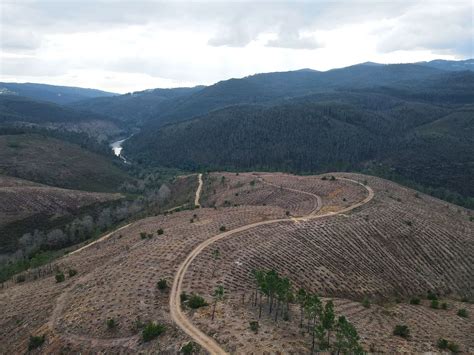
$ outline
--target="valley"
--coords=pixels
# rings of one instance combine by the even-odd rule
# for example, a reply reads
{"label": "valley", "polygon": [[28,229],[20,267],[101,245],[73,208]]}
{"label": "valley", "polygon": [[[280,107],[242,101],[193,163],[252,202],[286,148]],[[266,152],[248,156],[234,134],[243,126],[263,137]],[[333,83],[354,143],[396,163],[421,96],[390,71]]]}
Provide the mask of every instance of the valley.
{"label": "valley", "polygon": [[146,90],[120,95],[98,90],[35,84],[0,83],[0,314],[0,353],[79,353],[252,354],[377,353],[474,352],[473,289],[474,260],[473,237],[474,78],[469,60],[390,64],[365,63],[323,72],[308,69],[258,74],[204,86]]}

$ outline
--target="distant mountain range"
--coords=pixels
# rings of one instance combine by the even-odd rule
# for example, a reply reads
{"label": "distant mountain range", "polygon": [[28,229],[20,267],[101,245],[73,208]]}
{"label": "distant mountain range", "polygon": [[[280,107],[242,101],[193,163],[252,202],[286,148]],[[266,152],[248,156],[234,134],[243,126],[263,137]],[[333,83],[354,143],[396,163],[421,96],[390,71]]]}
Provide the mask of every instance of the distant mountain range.
{"label": "distant mountain range", "polygon": [[98,97],[110,97],[117,94],[94,89],[88,89],[75,87],[59,86],[31,83],[10,83],[0,82],[0,94],[15,95],[27,97],[36,100],[53,102],[59,104],[66,104],[77,101],[87,99]]}
{"label": "distant mountain range", "polygon": [[[409,64],[382,64],[369,62],[324,72],[308,69],[294,71],[258,74],[238,79],[224,80],[212,85],[189,88],[155,89],[119,95],[86,89],[55,87],[36,84],[2,84],[9,95],[0,96],[0,125],[20,121],[40,125],[46,122],[68,122],[62,129],[74,122],[98,121],[113,123],[120,132],[141,130],[125,143],[123,152],[132,162],[151,167],[163,166],[194,170],[198,169],[273,170],[314,173],[335,170],[355,170],[368,172],[424,186],[453,201],[474,197],[474,191],[471,180],[474,175],[474,59],[459,61],[439,60]],[[63,106],[32,102],[47,97],[57,100],[59,92],[64,97],[68,91],[72,95]],[[90,136],[91,129],[78,128]],[[95,131],[100,132],[108,129],[98,126]],[[10,95],[16,89],[17,95]]]}

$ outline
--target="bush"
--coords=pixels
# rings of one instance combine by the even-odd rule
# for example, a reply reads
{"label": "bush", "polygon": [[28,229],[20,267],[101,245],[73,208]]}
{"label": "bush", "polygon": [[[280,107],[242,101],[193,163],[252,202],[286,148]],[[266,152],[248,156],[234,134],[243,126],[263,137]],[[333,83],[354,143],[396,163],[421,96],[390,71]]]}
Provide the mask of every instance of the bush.
{"label": "bush", "polygon": [[195,350],[195,346],[193,342],[188,342],[188,343],[182,346],[180,350],[180,353],[185,354],[192,354]]}
{"label": "bush", "polygon": [[140,232],[140,235],[141,239],[146,239],[147,237],[147,233],[145,232]]}
{"label": "bush", "polygon": [[257,334],[259,329],[259,322],[257,321],[251,321],[249,322],[250,328],[253,332]]}
{"label": "bush", "polygon": [[403,338],[408,338],[409,336],[409,328],[405,325],[396,325],[393,332],[394,335],[399,336]]}
{"label": "bush", "polygon": [[222,232],[226,231],[226,227],[224,226],[222,226],[218,229]]}
{"label": "bush", "polygon": [[160,279],[157,283],[157,288],[160,290],[165,290],[168,286],[167,280],[165,279]]}
{"label": "bush", "polygon": [[186,302],[189,298],[188,294],[184,291],[180,294],[180,299],[181,303],[182,303]]}
{"label": "bush", "polygon": [[65,277],[64,273],[60,272],[55,275],[56,284],[57,283],[59,283],[65,281]]}
{"label": "bush", "polygon": [[161,228],[157,230],[157,234],[159,235],[163,235],[164,234],[164,230]]}
{"label": "bush", "polygon": [[111,330],[116,328],[117,326],[117,322],[112,318],[109,319],[108,318],[106,322],[107,328]]}
{"label": "bush", "polygon": [[430,306],[431,308],[435,309],[439,309],[439,301],[435,299],[436,300],[432,300]]}
{"label": "bush", "polygon": [[76,275],[77,274],[77,270],[73,269],[69,269],[68,272],[69,277],[72,277]]}
{"label": "bush", "polygon": [[464,318],[468,318],[468,313],[466,309],[464,307],[463,309],[459,309],[457,313],[457,315]]}
{"label": "bush", "polygon": [[362,301],[362,305],[366,308],[370,308],[370,301],[367,297],[363,297],[365,298]]}
{"label": "bush", "polygon": [[151,322],[147,323],[142,332],[142,337],[145,342],[148,342],[162,334],[166,329],[164,325]]}
{"label": "bush", "polygon": [[412,297],[414,298],[411,298],[409,303],[413,305],[419,305],[420,303],[420,298],[416,297]]}
{"label": "bush", "polygon": [[42,346],[45,340],[45,335],[41,335],[43,336],[30,336],[28,347],[28,350],[32,350]]}
{"label": "bush", "polygon": [[26,280],[25,276],[23,275],[18,275],[16,278],[16,282],[19,283],[25,282]]}
{"label": "bush", "polygon": [[328,177],[324,176],[320,179],[323,180],[327,180],[327,178]]}
{"label": "bush", "polygon": [[427,295],[427,299],[430,300],[436,300],[438,299],[436,294],[431,291],[428,291]]}
{"label": "bush", "polygon": [[459,351],[459,345],[453,342],[449,342],[448,344],[448,348],[451,352],[456,353],[460,352]]}
{"label": "bush", "polygon": [[335,181],[336,180],[335,176],[332,176],[331,174],[330,181]]}
{"label": "bush", "polygon": [[447,349],[448,347],[448,341],[445,339],[444,338],[440,338],[437,342],[437,347],[440,349]]}
{"label": "bush", "polygon": [[449,305],[445,302],[441,303],[441,309],[446,310],[447,310],[448,306]]}
{"label": "bush", "polygon": [[195,309],[207,306],[208,304],[204,299],[204,298],[200,296],[192,293],[188,300],[188,306],[193,309]]}

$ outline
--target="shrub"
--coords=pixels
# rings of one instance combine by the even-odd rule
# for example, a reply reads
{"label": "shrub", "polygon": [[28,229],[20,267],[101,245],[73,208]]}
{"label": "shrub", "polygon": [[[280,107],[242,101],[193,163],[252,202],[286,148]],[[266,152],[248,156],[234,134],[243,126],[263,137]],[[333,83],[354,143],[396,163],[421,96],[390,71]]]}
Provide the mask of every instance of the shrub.
{"label": "shrub", "polygon": [[164,325],[151,322],[148,322],[143,329],[142,333],[142,337],[145,342],[148,342],[162,334],[166,329]]}
{"label": "shrub", "polygon": [[26,279],[25,275],[18,275],[16,278],[16,282],[19,283],[25,282],[26,280]]}
{"label": "shrub", "polygon": [[430,300],[436,300],[438,299],[436,294],[435,293],[434,294],[431,290],[427,292],[427,299]]}
{"label": "shrub", "polygon": [[182,346],[180,350],[180,353],[185,354],[192,354],[195,350],[195,346],[193,342],[188,342],[188,343]]}
{"label": "shrub", "polygon": [[448,341],[445,339],[443,338],[439,338],[441,339],[438,339],[437,343],[437,347],[440,349],[447,349],[448,347]]}
{"label": "shrub", "polygon": [[57,283],[59,283],[65,281],[65,277],[64,273],[60,272],[55,275],[56,284]]}
{"label": "shrub", "polygon": [[28,347],[28,350],[32,350],[42,346],[45,340],[45,335],[41,335],[43,336],[30,336]]}
{"label": "shrub", "polygon": [[145,232],[140,232],[140,235],[141,239],[146,239],[147,237],[147,233]]}
{"label": "shrub", "polygon": [[409,303],[413,305],[419,305],[420,303],[420,298],[416,297],[413,297],[411,298]]}
{"label": "shrub", "polygon": [[435,299],[436,300],[432,300],[430,306],[431,308],[435,309],[439,309],[439,301]]}
{"label": "shrub", "polygon": [[222,226],[218,229],[222,232],[226,231],[226,227],[224,226]]}
{"label": "shrub", "polygon": [[448,306],[449,305],[445,302],[441,303],[441,309],[446,310],[447,310]]}
{"label": "shrub", "polygon": [[77,274],[77,270],[73,269],[69,269],[68,272],[69,277],[72,277],[76,275]]}
{"label": "shrub", "polygon": [[157,230],[157,234],[159,235],[163,235],[164,234],[164,230],[161,228]]}
{"label": "shrub", "polygon": [[363,297],[365,298],[362,301],[362,305],[366,308],[370,308],[370,301],[367,297]]}
{"label": "shrub", "polygon": [[111,330],[116,328],[117,326],[117,322],[112,318],[109,319],[108,318],[106,322],[107,328]]}
{"label": "shrub", "polygon": [[290,215],[290,211],[286,211],[286,216],[289,216]]}
{"label": "shrub", "polygon": [[460,352],[459,351],[459,345],[453,342],[449,342],[448,344],[448,348],[451,352],[456,353]]}
{"label": "shrub", "polygon": [[459,309],[457,313],[457,315],[464,318],[468,318],[468,313],[466,309],[464,307],[463,309]]}
{"label": "shrub", "polygon": [[408,220],[406,220],[405,223],[407,226],[412,226],[412,222]]}
{"label": "shrub", "polygon": [[331,181],[335,181],[336,180],[335,176],[331,175],[330,179]]}
{"label": "shrub", "polygon": [[399,336],[403,338],[408,338],[409,336],[409,330],[408,326],[404,325],[396,325],[393,332],[394,335]]}
{"label": "shrub", "polygon": [[324,176],[320,179],[323,180],[327,180],[327,178],[328,177]]}
{"label": "shrub", "polygon": [[259,322],[257,321],[251,321],[249,322],[250,328],[253,332],[257,334],[259,329]]}
{"label": "shrub", "polygon": [[188,306],[193,309],[195,309],[206,306],[209,304],[204,300],[204,298],[200,296],[192,293],[188,300]]}
{"label": "shrub", "polygon": [[165,290],[168,286],[167,280],[165,279],[160,279],[157,283],[157,288],[160,290]]}
{"label": "shrub", "polygon": [[180,299],[181,303],[182,303],[186,302],[189,298],[188,294],[184,291],[180,294]]}

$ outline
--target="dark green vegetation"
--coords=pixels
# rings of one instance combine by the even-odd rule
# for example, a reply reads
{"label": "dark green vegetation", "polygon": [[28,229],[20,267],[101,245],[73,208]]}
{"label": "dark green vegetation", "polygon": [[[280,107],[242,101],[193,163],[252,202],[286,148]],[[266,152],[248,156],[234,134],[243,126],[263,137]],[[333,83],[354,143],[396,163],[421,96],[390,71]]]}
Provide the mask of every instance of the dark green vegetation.
{"label": "dark green vegetation", "polygon": [[[263,304],[263,298],[266,298],[266,305],[268,310],[268,314],[277,323],[279,314],[284,321],[290,321],[290,303],[298,303],[301,311],[299,322],[302,331],[306,331],[310,334],[312,339],[311,346],[311,354],[318,350],[321,351],[331,351],[337,353],[363,354],[364,350],[359,343],[360,338],[355,328],[344,316],[340,316],[336,319],[333,302],[329,300],[324,304],[317,295],[309,293],[304,289],[299,289],[294,295],[291,283],[288,278],[282,277],[274,270],[267,271],[263,270],[254,270],[253,275],[255,282],[255,290],[253,294],[253,306],[258,308],[258,319],[262,318]],[[253,332],[258,333],[258,321],[251,321],[250,326]],[[331,340],[331,334],[335,335]]]}
{"label": "dark green vegetation", "polygon": [[32,100],[21,96],[0,95],[0,125],[14,125],[18,126],[25,125],[37,125],[37,126],[64,130],[79,131],[83,131],[88,134],[103,139],[123,134],[123,132],[120,127],[121,122],[111,118],[93,113],[74,110],[70,108],[52,103]]}
{"label": "dark green vegetation", "polygon": [[39,347],[41,347],[45,340],[45,335],[41,335],[43,336],[30,336],[30,339],[28,345],[28,350],[30,351]]}
{"label": "dark green vegetation", "polygon": [[456,203],[470,207],[474,206],[474,187],[470,180],[474,173],[474,106],[474,73],[470,71],[446,71],[420,65],[360,65],[323,73],[311,71],[263,74],[221,82],[190,95],[177,110],[167,116],[150,118],[144,129],[124,144],[126,155],[136,162],[146,165],[177,167],[187,170],[270,170],[303,173],[317,173],[331,171],[361,171],[395,180]]}
{"label": "dark green vegetation", "polygon": [[179,99],[190,95],[204,88],[199,86],[192,88],[160,89],[149,90],[111,97],[100,97],[73,103],[68,106],[81,110],[85,110],[106,116],[116,118],[122,121],[130,123],[133,126],[138,125],[138,126],[152,118],[160,116],[164,112],[171,110],[179,105]]}
{"label": "dark green vegetation", "polygon": [[143,329],[142,334],[143,341],[147,342],[152,340],[159,336],[160,335],[165,332],[166,328],[164,325],[155,323],[153,322],[148,322]]}
{"label": "dark green vegetation", "polygon": [[91,98],[113,96],[115,94],[99,90],[74,87],[59,86],[31,83],[0,83],[0,92],[3,94],[7,94],[28,97],[35,100],[48,101],[59,104],[63,104],[86,99]]}
{"label": "dark green vegetation", "polygon": [[399,336],[403,338],[408,338],[410,333],[409,330],[408,326],[404,325],[396,325],[394,329],[393,334]]}

